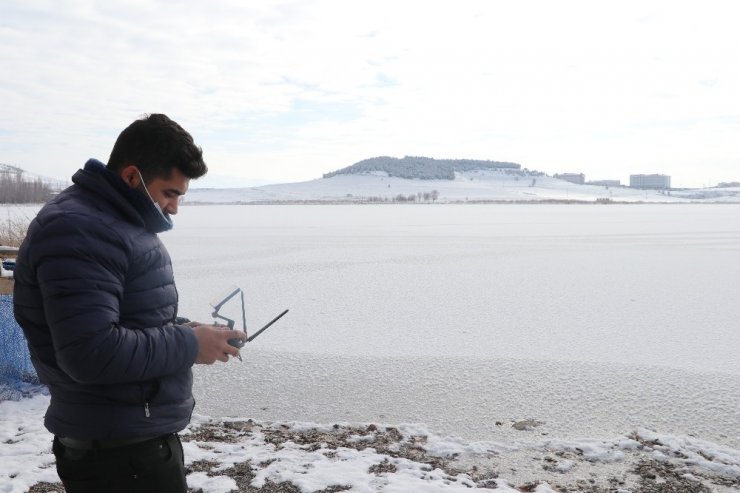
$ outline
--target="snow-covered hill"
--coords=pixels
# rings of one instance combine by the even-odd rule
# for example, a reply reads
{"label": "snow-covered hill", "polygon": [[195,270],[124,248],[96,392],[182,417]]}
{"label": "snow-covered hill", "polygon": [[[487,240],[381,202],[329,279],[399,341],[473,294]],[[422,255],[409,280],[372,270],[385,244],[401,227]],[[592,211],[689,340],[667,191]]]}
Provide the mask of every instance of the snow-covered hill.
{"label": "snow-covered hill", "polygon": [[185,203],[252,203],[297,202],[349,202],[398,201],[402,197],[406,202],[412,195],[415,202],[433,201],[429,195],[435,190],[438,194],[436,202],[443,203],[486,201],[519,202],[570,201],[659,202],[663,203],[686,202],[740,202],[740,187],[662,191],[590,185],[579,185],[551,177],[534,175],[508,170],[479,170],[456,173],[454,180],[426,180],[391,177],[385,172],[374,172],[365,174],[339,175],[304,182],[268,185],[258,187],[223,189],[191,189],[185,198]]}

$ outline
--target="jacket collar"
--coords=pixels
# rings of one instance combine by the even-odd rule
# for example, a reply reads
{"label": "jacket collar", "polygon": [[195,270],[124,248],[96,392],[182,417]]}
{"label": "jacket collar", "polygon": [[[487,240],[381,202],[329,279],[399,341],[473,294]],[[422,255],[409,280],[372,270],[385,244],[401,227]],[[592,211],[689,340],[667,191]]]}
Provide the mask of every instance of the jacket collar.
{"label": "jacket collar", "polygon": [[[98,160],[89,158],[83,169],[77,171],[71,179],[74,183],[85,188],[107,195],[114,194],[110,199],[117,202],[129,219],[140,224],[151,233],[160,233],[172,229],[173,224],[169,216],[162,212],[148,196],[139,191],[128,186],[120,176],[110,170]],[[100,180],[109,186],[107,190],[100,190]]]}

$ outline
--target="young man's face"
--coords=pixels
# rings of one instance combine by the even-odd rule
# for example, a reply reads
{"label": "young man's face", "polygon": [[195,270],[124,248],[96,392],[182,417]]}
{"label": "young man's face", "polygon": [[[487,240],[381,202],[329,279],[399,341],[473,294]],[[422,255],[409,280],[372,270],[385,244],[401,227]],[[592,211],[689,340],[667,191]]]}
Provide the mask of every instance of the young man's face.
{"label": "young man's face", "polygon": [[138,189],[144,194],[144,186],[151,197],[161,208],[164,213],[172,215],[177,214],[178,208],[179,198],[187,192],[189,185],[190,179],[184,175],[177,169],[173,168],[168,178],[153,178],[148,184],[144,184],[140,171],[135,165],[129,165],[123,169],[120,173],[121,178],[132,188]]}
{"label": "young man's face", "polygon": [[153,178],[146,186],[153,200],[158,203],[164,213],[173,215],[178,213],[178,208],[179,198],[187,192],[190,179],[181,173],[178,169],[174,168],[167,179],[161,178]]}

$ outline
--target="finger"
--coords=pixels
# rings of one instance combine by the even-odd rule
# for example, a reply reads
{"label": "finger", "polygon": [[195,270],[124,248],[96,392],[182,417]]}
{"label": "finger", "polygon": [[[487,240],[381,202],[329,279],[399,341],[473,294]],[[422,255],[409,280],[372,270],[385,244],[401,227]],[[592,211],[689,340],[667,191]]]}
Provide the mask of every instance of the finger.
{"label": "finger", "polygon": [[222,353],[217,359],[222,362],[228,362],[229,358],[229,355],[226,353]]}
{"label": "finger", "polygon": [[239,349],[234,347],[230,345],[226,345],[224,349],[224,353],[225,353],[232,356],[238,356],[239,354]]}
{"label": "finger", "polygon": [[246,334],[242,331],[232,330],[228,330],[230,331],[223,331],[226,335],[225,339],[234,339],[234,338],[242,340],[246,340]]}

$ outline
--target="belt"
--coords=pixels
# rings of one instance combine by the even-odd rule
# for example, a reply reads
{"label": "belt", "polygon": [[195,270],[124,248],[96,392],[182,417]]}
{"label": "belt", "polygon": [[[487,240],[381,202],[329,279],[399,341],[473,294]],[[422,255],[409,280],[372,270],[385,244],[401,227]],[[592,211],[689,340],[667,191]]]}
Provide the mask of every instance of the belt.
{"label": "belt", "polygon": [[72,449],[88,451],[92,450],[111,449],[137,444],[156,439],[162,437],[146,437],[124,438],[115,439],[93,440],[79,440],[71,438],[56,436],[57,440],[64,446]]}

